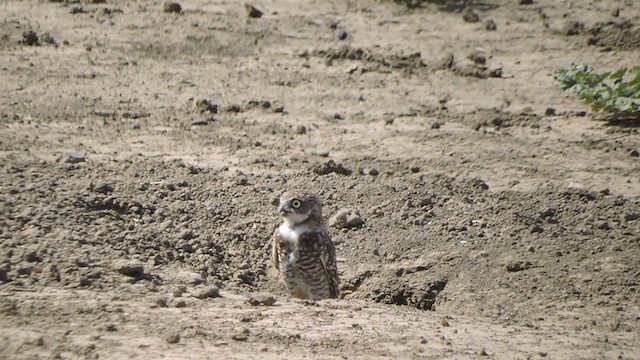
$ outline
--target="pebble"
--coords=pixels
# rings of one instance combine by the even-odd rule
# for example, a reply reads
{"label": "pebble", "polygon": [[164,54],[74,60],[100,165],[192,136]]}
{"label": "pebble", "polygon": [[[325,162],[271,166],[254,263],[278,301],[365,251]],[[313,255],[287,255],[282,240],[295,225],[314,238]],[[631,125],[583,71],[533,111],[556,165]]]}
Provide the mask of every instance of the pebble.
{"label": "pebble", "polygon": [[74,164],[81,163],[86,161],[85,155],[83,153],[77,152],[72,152],[68,153],[67,158],[64,163]]}
{"label": "pebble", "polygon": [[338,30],[336,34],[336,38],[339,40],[345,40],[348,36],[347,32],[343,30]]}
{"label": "pebble", "polygon": [[326,149],[315,149],[310,152],[314,155],[316,155],[322,157],[328,157],[330,153],[330,151]]}

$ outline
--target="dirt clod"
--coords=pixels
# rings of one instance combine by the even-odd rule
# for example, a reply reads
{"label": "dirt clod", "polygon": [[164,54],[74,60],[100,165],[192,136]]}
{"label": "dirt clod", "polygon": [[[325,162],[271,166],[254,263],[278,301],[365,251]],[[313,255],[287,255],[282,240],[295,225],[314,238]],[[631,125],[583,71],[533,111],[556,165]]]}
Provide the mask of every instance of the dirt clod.
{"label": "dirt clod", "polygon": [[274,306],[277,301],[275,297],[268,295],[254,295],[249,298],[247,302],[252,306]]}
{"label": "dirt clod", "polygon": [[180,334],[178,333],[174,333],[165,337],[165,341],[170,344],[176,344],[180,342],[181,338]]}
{"label": "dirt clod", "polygon": [[353,209],[345,208],[346,209],[341,209],[333,216],[332,216],[328,222],[329,225],[338,229],[343,229],[358,228],[364,226],[364,221],[361,217],[358,211]]}
{"label": "dirt clod", "polygon": [[263,16],[263,12],[259,10],[255,7],[254,6],[249,4],[245,4],[244,6],[247,13],[247,16],[251,18],[260,18]]}
{"label": "dirt clod", "polygon": [[481,20],[480,19],[479,15],[470,8],[465,8],[462,12],[462,17],[465,22],[474,23],[475,23]]}
{"label": "dirt clod", "polygon": [[25,31],[22,36],[22,41],[25,45],[32,46],[36,46],[40,45],[39,41],[39,37],[35,31],[29,30],[31,31]]}
{"label": "dirt clod", "polygon": [[494,20],[490,19],[488,19],[483,22],[483,23],[485,30],[490,31],[496,31],[497,29],[497,25]]}
{"label": "dirt clod", "polygon": [[214,298],[219,297],[220,295],[220,290],[218,287],[214,286],[203,286],[193,290],[191,293],[192,296],[199,299]]}
{"label": "dirt clod", "polygon": [[136,278],[144,276],[144,264],[136,260],[120,259],[112,262],[111,266],[114,270],[123,275],[131,277]]}
{"label": "dirt clod", "polygon": [[352,174],[352,170],[339,163],[337,163],[333,160],[330,160],[325,163],[317,165],[313,167],[313,172],[319,175],[325,175],[329,174],[334,173],[341,175],[348,176]]}
{"label": "dirt clod", "polygon": [[81,163],[86,161],[85,155],[79,152],[70,152],[65,160],[66,163],[73,164]]}
{"label": "dirt clod", "polygon": [[163,11],[167,13],[181,13],[182,9],[182,7],[179,3],[173,2],[165,2],[163,6]]}

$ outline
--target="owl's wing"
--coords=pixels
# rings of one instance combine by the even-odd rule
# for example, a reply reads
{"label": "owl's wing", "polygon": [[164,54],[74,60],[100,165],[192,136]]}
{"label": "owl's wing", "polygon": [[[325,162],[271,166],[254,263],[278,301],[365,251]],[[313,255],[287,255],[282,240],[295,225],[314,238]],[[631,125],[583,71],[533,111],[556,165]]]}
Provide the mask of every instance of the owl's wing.
{"label": "owl's wing", "polygon": [[339,282],[335,248],[328,234],[324,231],[318,232],[305,233],[301,235],[302,241],[313,246],[314,252],[321,262],[325,275],[329,282],[330,294],[330,298],[337,298],[339,295]]}
{"label": "owl's wing", "polygon": [[280,237],[280,233],[277,228],[274,232],[272,246],[272,259],[274,263],[275,268],[279,271],[279,257],[278,250],[279,244],[281,241]]}

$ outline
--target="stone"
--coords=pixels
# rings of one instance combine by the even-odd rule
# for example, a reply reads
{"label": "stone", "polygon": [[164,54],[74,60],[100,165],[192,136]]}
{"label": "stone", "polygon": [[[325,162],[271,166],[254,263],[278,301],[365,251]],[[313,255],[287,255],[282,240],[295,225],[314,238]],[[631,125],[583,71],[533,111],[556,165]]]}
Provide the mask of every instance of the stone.
{"label": "stone", "polygon": [[123,259],[119,259],[114,261],[113,261],[111,265],[114,270],[123,275],[136,278],[144,276],[144,264],[139,261],[135,260]]}

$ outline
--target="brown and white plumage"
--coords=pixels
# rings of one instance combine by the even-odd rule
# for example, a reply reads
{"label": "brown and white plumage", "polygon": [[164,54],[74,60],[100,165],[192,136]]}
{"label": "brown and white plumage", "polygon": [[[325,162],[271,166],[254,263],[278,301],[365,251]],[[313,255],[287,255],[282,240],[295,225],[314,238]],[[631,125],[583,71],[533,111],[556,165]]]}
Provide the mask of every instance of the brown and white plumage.
{"label": "brown and white plumage", "polygon": [[339,282],[336,261],[335,248],[328,234],[322,225],[322,204],[315,195],[307,193],[285,193],[281,196],[278,209],[284,220],[281,226],[275,230],[272,250],[274,263],[284,284],[292,296],[297,298],[317,300],[329,298],[337,298],[339,294],[338,286]]}

